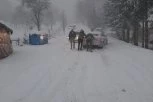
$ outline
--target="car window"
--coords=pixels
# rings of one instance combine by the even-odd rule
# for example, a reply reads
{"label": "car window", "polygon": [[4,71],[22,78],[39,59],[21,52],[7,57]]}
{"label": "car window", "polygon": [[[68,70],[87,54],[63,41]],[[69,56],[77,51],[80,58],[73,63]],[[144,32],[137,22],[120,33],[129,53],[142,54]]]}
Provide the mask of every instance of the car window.
{"label": "car window", "polygon": [[94,37],[95,35],[95,37],[100,35],[98,34],[93,34]]}
{"label": "car window", "polygon": [[101,36],[105,36],[105,34],[101,33]]}
{"label": "car window", "polygon": [[100,28],[96,28],[95,31],[97,31],[101,32],[103,30]]}
{"label": "car window", "polygon": [[101,34],[101,36],[106,36],[103,31]]}

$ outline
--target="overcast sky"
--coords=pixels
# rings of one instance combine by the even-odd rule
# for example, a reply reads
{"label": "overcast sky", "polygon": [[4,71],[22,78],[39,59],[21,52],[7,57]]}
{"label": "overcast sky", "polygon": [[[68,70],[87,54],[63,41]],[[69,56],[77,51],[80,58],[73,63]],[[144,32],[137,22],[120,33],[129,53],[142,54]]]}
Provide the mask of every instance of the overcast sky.
{"label": "overcast sky", "polygon": [[13,8],[11,3],[7,0],[0,0],[0,20],[6,20],[10,19],[10,16],[9,16],[12,12],[12,8]]}
{"label": "overcast sky", "polygon": [[[76,2],[78,0],[51,0],[53,3],[55,5],[59,8],[64,10],[65,11],[67,15],[69,20],[72,21],[75,17],[75,12],[76,6],[75,8]],[[5,20],[9,18],[11,13],[12,11],[13,13],[13,11],[19,3],[20,0],[0,0],[0,21],[2,18],[2,20],[4,19]],[[102,1],[104,0],[99,0]]]}
{"label": "overcast sky", "polygon": [[57,7],[64,10],[67,15],[68,20],[71,22],[74,20],[75,16],[75,11],[76,7],[75,9],[76,1],[78,0],[53,0],[53,4],[54,2],[56,6],[57,4]]}
{"label": "overcast sky", "polygon": [[[0,0],[0,19],[4,20],[8,19],[11,13],[12,11],[13,13],[13,11],[19,3],[20,0]],[[66,13],[69,19],[72,19],[74,15],[76,1],[78,0],[51,0],[53,3],[55,5],[59,8],[64,10]]]}

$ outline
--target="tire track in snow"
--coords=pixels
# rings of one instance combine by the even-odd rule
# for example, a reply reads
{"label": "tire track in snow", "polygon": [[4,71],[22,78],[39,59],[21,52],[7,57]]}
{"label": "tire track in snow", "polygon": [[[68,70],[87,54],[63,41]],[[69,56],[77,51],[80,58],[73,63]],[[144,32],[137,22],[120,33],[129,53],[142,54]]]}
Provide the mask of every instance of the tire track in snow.
{"label": "tire track in snow", "polygon": [[[41,92],[42,94],[44,93],[45,94],[45,93],[49,87],[51,86],[51,82],[49,82],[49,84],[46,86],[45,90],[43,90],[43,92]],[[70,51],[65,53],[65,52],[63,56],[64,56],[64,58],[67,58],[68,56],[67,55],[70,54]],[[74,63],[74,65],[77,65],[77,62],[76,63]],[[62,46],[60,44],[57,47]],[[31,97],[34,95],[31,93],[32,94]],[[26,97],[29,97],[30,95]],[[39,85],[37,87],[39,87]],[[39,94],[37,93],[37,94]],[[74,67],[74,66],[73,66]],[[74,69],[74,68],[73,68]],[[40,84],[41,84],[41,83]],[[50,86],[49,86],[50,85]],[[24,98],[25,99],[25,98]],[[28,100],[28,99],[27,100]],[[26,102],[26,101],[25,101]]]}
{"label": "tire track in snow", "polygon": [[[65,57],[63,61],[65,62],[63,66],[63,62],[60,66],[64,68],[61,69],[63,69],[62,73],[58,76],[59,78],[52,84],[51,85],[48,92],[46,92],[46,96],[48,94],[51,100],[52,98],[52,100],[57,98],[54,97],[56,97],[56,93],[59,94],[62,89],[63,91],[63,87],[64,89],[66,85],[71,76],[70,77],[70,73],[74,73],[76,68],[77,68],[79,61],[78,63],[78,58],[79,58],[77,54],[77,57],[74,61],[73,59],[72,61],[73,57],[75,58],[76,53],[70,50],[71,49],[66,49],[65,47],[62,46],[62,45],[64,45],[65,43],[61,45],[62,47],[63,51]],[[47,100],[48,99],[44,100],[47,101]],[[67,51],[68,50],[70,51]],[[69,68],[66,68],[67,67]],[[48,100],[49,102],[49,99]]]}
{"label": "tire track in snow", "polygon": [[[0,100],[6,100],[4,101],[9,102],[9,100],[16,102],[19,102],[23,100],[29,96],[30,94],[31,96],[31,94],[41,82],[47,74],[49,72],[45,70],[43,71],[40,69],[44,67],[40,67],[37,69],[36,67],[37,71],[33,70],[36,68],[31,68],[33,69],[29,70],[29,72],[22,74],[18,80],[14,83],[3,89],[2,92]],[[8,98],[2,96],[12,96]],[[32,77],[37,79],[34,80],[30,79],[33,78]],[[38,78],[35,77],[37,76]]]}
{"label": "tire track in snow", "polygon": [[[79,65],[74,74],[72,72],[71,78],[68,83],[69,83],[67,86],[67,87],[67,91],[68,95],[64,102],[86,102],[86,99],[84,91],[84,87],[85,87],[84,85],[86,76],[87,68],[84,64],[83,66],[82,63],[79,63]],[[72,89],[70,90],[68,90],[68,89]]]}
{"label": "tire track in snow", "polygon": [[[62,78],[60,79],[56,82],[54,82],[54,86],[53,84],[49,90],[51,90],[51,92],[49,92],[51,101],[56,102],[62,101],[63,102],[87,102],[85,101],[84,90],[84,82],[86,74],[85,74],[87,67],[85,65],[87,64],[82,64],[82,60],[79,54],[77,52],[77,56],[75,60],[72,60],[73,64],[71,64],[71,68],[70,66],[66,71],[61,74]],[[71,56],[71,59],[73,55],[75,58],[75,56],[74,52]],[[48,101],[46,100],[45,100],[46,102]],[[48,100],[49,102],[49,99]]]}
{"label": "tire track in snow", "polygon": [[[59,79],[56,83],[55,81],[54,84],[50,87],[52,88],[48,90],[51,90],[51,94],[50,92],[51,96],[49,96],[51,100],[55,101],[56,102],[57,99],[61,99],[62,101],[62,97],[63,97],[63,101],[65,97],[63,96],[61,96],[64,95],[65,91],[62,90],[65,90],[66,86],[67,86],[68,82],[72,76],[71,77],[71,73],[74,73],[76,68],[78,64],[74,64],[74,65],[70,67],[70,69],[69,69],[65,72],[63,72],[61,76],[63,78]],[[71,69],[71,71],[69,70]],[[59,94],[63,94],[61,95]],[[61,92],[62,91],[64,92]]]}
{"label": "tire track in snow", "polygon": [[[65,47],[64,47],[65,43],[60,43],[54,46],[54,48],[52,47],[54,50],[58,50],[59,49],[60,50],[59,55],[61,55],[62,54],[62,51],[60,49],[62,49],[63,50],[64,55],[62,55],[62,57],[67,59],[69,56],[68,55],[70,55],[70,56],[73,55],[74,53],[72,53],[73,52]],[[78,63],[76,62],[74,63],[74,65],[73,64],[71,68],[68,69],[72,71],[76,69],[75,66],[77,66]],[[33,94],[32,94],[34,90],[33,91],[31,91],[31,93],[25,97],[18,100],[24,100],[26,97],[28,101],[29,96],[31,96],[32,98]],[[48,85],[48,88],[45,89],[48,89],[49,88],[49,85],[52,85],[51,83]],[[58,83],[58,85],[62,84],[62,82],[61,83]],[[62,73],[64,77],[64,74],[65,72]],[[45,93],[45,90],[44,90],[44,93]],[[68,52],[67,50],[69,50]],[[39,85],[37,87],[39,87]],[[62,78],[65,79],[65,78]],[[48,53],[48,51],[47,52]],[[40,84],[42,84],[40,83]],[[48,47],[49,47],[49,46]],[[56,48],[56,49],[55,49]],[[51,51],[52,51],[52,50]],[[66,77],[66,76],[65,76]],[[65,80],[66,81],[66,80]],[[63,82],[64,83],[64,82]],[[47,91],[47,90],[46,90]],[[58,92],[58,91],[57,91]],[[30,95],[31,94],[31,95]]]}

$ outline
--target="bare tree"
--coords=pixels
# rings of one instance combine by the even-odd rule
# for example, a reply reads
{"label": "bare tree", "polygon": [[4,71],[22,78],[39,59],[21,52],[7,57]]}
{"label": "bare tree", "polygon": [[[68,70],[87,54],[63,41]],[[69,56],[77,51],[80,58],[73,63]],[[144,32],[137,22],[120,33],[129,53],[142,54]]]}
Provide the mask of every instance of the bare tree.
{"label": "bare tree", "polygon": [[33,23],[37,26],[38,31],[42,30],[41,29],[41,25],[43,18],[44,14],[42,13],[50,7],[50,1],[48,0],[22,0],[22,4],[31,10],[32,14],[32,19]]}
{"label": "bare tree", "polygon": [[103,18],[102,13],[103,13],[102,6],[103,5],[101,1],[102,0],[78,0],[77,5],[77,19],[80,19],[77,21],[81,21],[79,22],[84,23],[88,25],[91,29],[95,29],[97,27],[102,27],[103,23],[102,25],[103,21],[102,22]]}
{"label": "bare tree", "polygon": [[62,24],[63,30],[65,33],[66,24],[67,26],[67,21],[66,16],[64,11],[63,10],[61,15],[62,19]]}
{"label": "bare tree", "polygon": [[[29,26],[31,24],[30,21],[30,12],[25,9],[22,5],[18,5],[20,6],[17,6],[15,11],[14,12],[12,19],[12,22],[15,24],[23,24],[24,25],[25,24],[26,26],[28,22]],[[29,23],[30,23],[30,24],[29,25]]]}

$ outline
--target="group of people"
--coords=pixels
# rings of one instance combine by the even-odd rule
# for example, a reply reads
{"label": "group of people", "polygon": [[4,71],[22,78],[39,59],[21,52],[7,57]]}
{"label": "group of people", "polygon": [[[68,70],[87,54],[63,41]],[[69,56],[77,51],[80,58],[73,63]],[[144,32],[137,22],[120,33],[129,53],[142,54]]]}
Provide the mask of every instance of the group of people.
{"label": "group of people", "polygon": [[[85,44],[87,51],[92,51],[93,43],[94,36],[92,34],[88,34],[86,35],[84,31],[84,30],[81,29],[81,30],[78,35],[78,40],[77,38],[78,42],[77,40],[78,44],[78,51],[83,50],[83,43],[85,40]],[[72,29],[69,34],[69,39],[71,47],[71,49],[75,49],[75,42],[76,44],[75,40],[77,35],[76,36],[76,32]]]}

